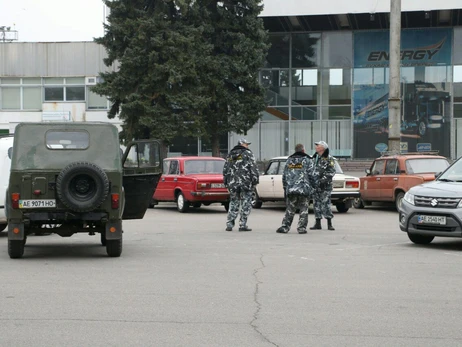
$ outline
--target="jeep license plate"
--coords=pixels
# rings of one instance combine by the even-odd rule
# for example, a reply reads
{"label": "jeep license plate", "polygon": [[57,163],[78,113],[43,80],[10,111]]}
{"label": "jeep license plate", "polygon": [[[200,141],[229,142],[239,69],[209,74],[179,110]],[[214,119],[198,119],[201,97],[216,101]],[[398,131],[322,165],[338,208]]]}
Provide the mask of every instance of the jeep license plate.
{"label": "jeep license plate", "polygon": [[225,185],[222,183],[212,183],[211,186],[211,188],[225,188]]}
{"label": "jeep license plate", "polygon": [[419,215],[418,218],[418,223],[421,224],[429,224],[446,225],[446,217],[444,216],[433,216]]}
{"label": "jeep license plate", "polygon": [[52,199],[41,199],[39,200],[19,200],[19,208],[52,208],[56,207],[56,200]]}

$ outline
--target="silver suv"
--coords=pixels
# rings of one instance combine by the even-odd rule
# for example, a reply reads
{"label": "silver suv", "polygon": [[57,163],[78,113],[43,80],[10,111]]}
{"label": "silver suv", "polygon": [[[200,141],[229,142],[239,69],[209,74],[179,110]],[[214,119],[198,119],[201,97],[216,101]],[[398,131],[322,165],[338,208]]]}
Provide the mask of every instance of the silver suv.
{"label": "silver suv", "polygon": [[399,210],[399,219],[400,229],[408,234],[409,239],[414,243],[419,244],[428,244],[433,241],[435,236],[446,237],[462,237],[462,160],[459,159],[439,175],[437,173],[437,180],[412,187],[405,195]]}

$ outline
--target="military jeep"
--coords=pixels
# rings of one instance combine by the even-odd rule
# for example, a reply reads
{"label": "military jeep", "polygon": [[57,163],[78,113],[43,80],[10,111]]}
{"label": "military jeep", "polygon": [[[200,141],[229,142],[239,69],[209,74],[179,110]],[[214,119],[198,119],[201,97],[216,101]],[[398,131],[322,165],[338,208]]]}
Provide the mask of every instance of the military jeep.
{"label": "military jeep", "polygon": [[117,128],[109,123],[73,122],[71,123],[20,123],[15,129],[9,185],[5,201],[8,224],[8,250],[10,258],[19,258],[23,256],[27,236],[33,234],[55,233],[63,237],[69,237],[76,233],[100,234],[100,240],[110,257],[120,257],[122,250],[122,220],[131,219],[142,219],[151,200],[161,174],[162,161],[159,144],[155,139],[131,142],[124,153],[120,147]]}

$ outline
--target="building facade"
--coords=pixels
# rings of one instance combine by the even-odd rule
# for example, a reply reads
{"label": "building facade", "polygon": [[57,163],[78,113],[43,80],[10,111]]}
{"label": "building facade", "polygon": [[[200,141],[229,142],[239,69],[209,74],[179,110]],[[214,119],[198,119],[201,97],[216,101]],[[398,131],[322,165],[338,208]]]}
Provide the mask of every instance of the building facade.
{"label": "building facade", "polygon": [[[353,4],[328,0],[315,6],[314,2],[291,0],[284,1],[266,0],[262,17],[270,35],[271,47],[265,63],[260,72],[260,81],[267,89],[267,107],[258,123],[244,135],[253,143],[252,148],[258,159],[263,160],[290,153],[296,143],[304,143],[309,151],[313,150],[313,142],[322,139],[328,142],[334,155],[349,158],[374,158],[386,149],[388,133],[389,23],[389,1],[358,0]],[[401,56],[402,60],[401,77],[402,116],[401,121],[402,151],[420,151],[437,150],[445,156],[456,158],[462,154],[462,2],[450,0],[442,0],[436,4],[432,1],[424,0],[417,2],[403,2]],[[70,42],[66,43],[12,43],[0,44],[0,130],[12,132],[17,123],[25,121],[110,121],[120,127],[120,121],[107,119],[108,101],[90,91],[90,87],[96,83],[98,73],[108,69],[103,63],[104,49],[92,42]],[[210,155],[211,144],[196,138],[178,138],[170,148],[170,155]],[[241,134],[229,134],[221,139],[221,150],[223,154],[234,146]]]}

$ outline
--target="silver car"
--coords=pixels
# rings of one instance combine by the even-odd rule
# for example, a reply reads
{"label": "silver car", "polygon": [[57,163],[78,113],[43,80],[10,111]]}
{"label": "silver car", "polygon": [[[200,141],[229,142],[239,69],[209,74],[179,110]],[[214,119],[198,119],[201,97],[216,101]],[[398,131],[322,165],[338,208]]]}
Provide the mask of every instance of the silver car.
{"label": "silver car", "polygon": [[435,236],[446,237],[462,237],[462,161],[459,159],[438,176],[435,181],[422,184],[411,188],[405,195],[399,210],[399,219],[400,229],[408,234],[409,239],[414,243],[419,244],[428,244],[433,241]]}

